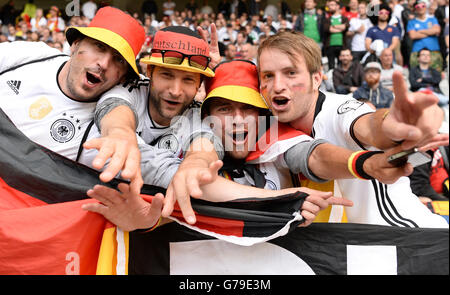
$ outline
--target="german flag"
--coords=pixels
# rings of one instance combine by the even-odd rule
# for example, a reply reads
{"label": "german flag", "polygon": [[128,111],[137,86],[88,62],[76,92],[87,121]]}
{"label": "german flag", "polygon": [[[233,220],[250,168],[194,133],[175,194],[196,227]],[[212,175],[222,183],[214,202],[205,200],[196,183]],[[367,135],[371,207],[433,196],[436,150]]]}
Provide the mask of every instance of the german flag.
{"label": "german flag", "polygon": [[[4,112],[0,110],[0,133],[2,137],[0,144],[0,274],[127,274],[130,243],[136,245],[132,237],[139,236],[138,232],[131,234],[122,231],[106,220],[100,215],[82,210],[82,204],[96,201],[87,197],[86,192],[96,184],[102,184],[114,188],[121,180],[116,179],[106,184],[100,182],[97,171],[63,157],[31,141],[14,126]],[[191,200],[198,220],[195,226],[188,226],[194,231],[229,242],[246,246],[262,242],[284,235],[297,227],[303,220],[299,212],[304,200],[307,195],[302,192],[265,200],[248,198],[224,203],[214,203],[198,200]],[[143,198],[150,202],[157,192],[166,192],[162,188],[145,185],[141,192]],[[171,218],[182,225],[187,226],[180,211],[177,207]]]}

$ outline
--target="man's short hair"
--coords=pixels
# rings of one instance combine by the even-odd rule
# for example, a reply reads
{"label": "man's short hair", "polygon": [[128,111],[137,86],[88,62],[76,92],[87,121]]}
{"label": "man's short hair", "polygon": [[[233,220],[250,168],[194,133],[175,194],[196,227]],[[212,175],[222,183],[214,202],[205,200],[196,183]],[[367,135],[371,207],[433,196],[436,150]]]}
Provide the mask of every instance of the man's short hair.
{"label": "man's short hair", "polygon": [[286,54],[295,65],[299,56],[303,56],[308,70],[311,74],[320,72],[321,70],[322,61],[321,50],[318,44],[312,39],[299,32],[291,31],[283,31],[269,37],[261,43],[258,49],[258,64],[262,52],[266,49],[277,49]]}
{"label": "man's short hair", "polygon": [[422,52],[423,51],[427,51],[431,53],[431,50],[426,47],[421,49],[418,51],[418,55],[419,57]]}

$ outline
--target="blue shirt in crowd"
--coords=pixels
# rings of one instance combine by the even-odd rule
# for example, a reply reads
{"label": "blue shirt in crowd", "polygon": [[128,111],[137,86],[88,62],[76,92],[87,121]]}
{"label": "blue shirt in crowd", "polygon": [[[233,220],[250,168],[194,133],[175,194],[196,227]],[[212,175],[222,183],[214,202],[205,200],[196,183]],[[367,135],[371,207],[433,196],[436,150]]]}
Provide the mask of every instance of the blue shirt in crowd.
{"label": "blue shirt in crowd", "polygon": [[[417,52],[424,48],[428,48],[431,51],[439,51],[440,49],[438,38],[437,36],[429,36],[425,38],[413,40],[412,52]],[[428,29],[437,24],[438,24],[438,20],[434,17],[428,17],[426,20],[422,21],[416,18],[408,22],[407,28],[407,32],[413,30],[417,31],[421,30]]]}
{"label": "blue shirt in crowd", "polygon": [[400,30],[396,27],[388,25],[384,30],[381,30],[378,26],[374,26],[368,29],[366,36],[366,38],[371,38],[372,42],[379,39],[383,40],[384,44],[385,44],[385,48],[391,45],[392,41],[393,38],[396,37],[401,38],[401,34]]}

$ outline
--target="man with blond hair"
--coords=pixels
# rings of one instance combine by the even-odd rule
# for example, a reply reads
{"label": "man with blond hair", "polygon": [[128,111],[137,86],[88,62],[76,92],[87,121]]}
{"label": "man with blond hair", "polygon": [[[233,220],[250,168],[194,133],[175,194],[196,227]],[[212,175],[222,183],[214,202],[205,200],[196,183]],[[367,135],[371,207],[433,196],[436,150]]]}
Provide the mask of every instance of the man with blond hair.
{"label": "man with blond hair", "polygon": [[448,227],[447,222],[439,216],[431,214],[411,192],[408,179],[404,177],[389,185],[382,183],[365,174],[363,162],[381,150],[396,146],[403,150],[433,142],[446,142],[448,137],[437,135],[444,114],[437,104],[437,97],[424,93],[408,93],[400,73],[394,73],[394,87],[396,98],[390,108],[375,111],[365,104],[347,96],[320,92],[319,87],[322,80],[320,48],[316,43],[302,34],[293,32],[281,32],[265,40],[258,49],[258,58],[261,93],[272,112],[283,122],[316,138],[322,138],[333,144],[355,151],[347,160],[350,172],[358,179],[342,179],[335,181],[343,196],[353,201],[355,205],[344,212],[349,222],[412,227]]}

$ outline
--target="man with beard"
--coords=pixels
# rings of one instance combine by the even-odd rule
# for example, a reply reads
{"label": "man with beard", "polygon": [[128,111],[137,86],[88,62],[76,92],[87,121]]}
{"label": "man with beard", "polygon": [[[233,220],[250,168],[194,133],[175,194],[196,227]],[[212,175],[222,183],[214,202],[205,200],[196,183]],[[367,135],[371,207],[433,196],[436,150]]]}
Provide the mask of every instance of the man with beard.
{"label": "man with beard", "polygon": [[[9,117],[18,129],[35,142],[72,160],[76,160],[83,138],[94,115],[95,106],[102,93],[130,78],[136,78],[138,74],[135,59],[145,39],[145,31],[136,20],[118,9],[109,6],[99,10],[88,27],[69,27],[65,33],[71,48],[70,57],[40,42],[24,42],[2,43],[0,47],[0,100],[0,107]],[[125,177],[130,178],[134,177],[126,172]],[[87,165],[92,166],[91,161]]]}
{"label": "man with beard", "polygon": [[[351,202],[343,198],[334,197],[330,192],[322,192],[306,188],[293,188],[288,167],[281,156],[278,161],[259,165],[246,162],[246,158],[255,148],[258,130],[258,124],[264,124],[268,112],[267,107],[258,90],[259,84],[256,66],[252,63],[244,60],[236,60],[222,63],[215,68],[215,77],[206,81],[207,96],[202,107],[202,116],[208,125],[214,125],[213,130],[225,148],[224,166],[219,170],[219,175],[214,182],[201,187],[203,193],[201,199],[217,202],[222,202],[244,198],[267,198],[294,193],[300,191],[308,194],[301,208],[301,214],[305,220],[300,226],[306,226],[312,223],[319,211],[326,209],[330,204],[337,205],[352,206]],[[97,186],[87,194],[108,205],[108,211],[101,204],[85,205],[84,208],[101,214],[123,229],[131,230],[149,227],[154,223],[152,212],[156,212],[155,207],[139,199],[139,196],[121,186],[121,194],[116,190],[101,186]],[[297,142],[312,140],[305,135],[297,138]],[[121,212],[136,212],[136,214],[121,214]],[[126,199],[132,202],[122,202]]]}
{"label": "man with beard", "polygon": [[352,52],[348,49],[343,48],[340,52],[339,59],[340,63],[338,67],[334,69],[333,76],[333,84],[337,94],[346,94],[355,92],[360,85],[361,87],[363,75],[363,70],[362,66],[359,61],[353,61]]}
{"label": "man with beard", "polygon": [[381,65],[376,62],[369,62],[364,68],[364,81],[361,87],[360,87],[353,93],[353,97],[358,100],[362,99],[366,99],[370,102],[377,108],[389,108],[394,98],[393,93],[389,90],[383,87],[380,83],[381,69]]}
{"label": "man with beard", "polygon": [[[102,173],[106,181],[115,177],[122,167],[131,167],[136,174],[142,175],[143,183],[167,188],[164,208],[172,208],[178,195],[196,195],[196,188],[197,174],[206,174],[205,179],[212,177],[208,167],[223,156],[223,148],[208,126],[202,126],[200,116],[200,108],[198,103],[194,102],[194,98],[202,82],[203,76],[210,77],[215,75],[210,66],[220,60],[216,31],[213,23],[212,28],[211,50],[206,41],[196,32],[181,26],[173,26],[162,29],[155,34],[150,57],[142,59],[141,63],[147,64],[147,77],[143,76],[136,82],[115,87],[103,95],[98,104],[96,111],[96,123],[89,135],[90,141],[84,145],[85,149],[99,149],[99,153],[92,160],[92,155],[82,155],[80,160],[84,163],[93,162],[94,168],[101,170],[111,156],[110,164]],[[103,136],[112,132],[119,135],[116,139],[121,141],[125,147],[119,151],[120,157],[111,157],[112,150],[100,149],[105,143]],[[188,223],[195,223],[195,216],[192,210],[183,212]],[[139,193],[142,182],[137,181],[133,183],[134,193]],[[186,203],[179,201],[180,208],[185,208]],[[215,153],[203,153],[209,150]]]}

